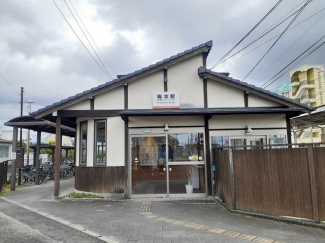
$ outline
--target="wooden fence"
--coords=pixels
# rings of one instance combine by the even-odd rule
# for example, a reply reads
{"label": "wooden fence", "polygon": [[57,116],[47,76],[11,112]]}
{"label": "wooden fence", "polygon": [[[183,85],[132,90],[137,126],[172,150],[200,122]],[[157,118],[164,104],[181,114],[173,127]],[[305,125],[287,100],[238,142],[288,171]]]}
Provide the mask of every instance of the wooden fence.
{"label": "wooden fence", "polygon": [[225,150],[214,150],[213,154],[216,165],[216,179],[215,194],[234,209],[277,215],[311,219],[316,222],[325,221],[325,147],[313,147],[309,145],[305,148],[262,149],[255,149],[235,150],[228,148]]}
{"label": "wooden fence", "polygon": [[4,186],[7,182],[7,178],[8,166],[8,161],[3,161],[5,162],[0,162],[0,191],[1,193]]}

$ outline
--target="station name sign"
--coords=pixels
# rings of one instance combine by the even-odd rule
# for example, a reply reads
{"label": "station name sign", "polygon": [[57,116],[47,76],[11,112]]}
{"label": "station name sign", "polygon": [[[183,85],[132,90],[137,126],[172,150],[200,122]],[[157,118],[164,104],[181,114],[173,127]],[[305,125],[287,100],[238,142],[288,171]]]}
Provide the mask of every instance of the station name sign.
{"label": "station name sign", "polygon": [[153,109],[176,108],[179,108],[180,106],[179,96],[179,92],[162,92],[160,93],[153,93]]}

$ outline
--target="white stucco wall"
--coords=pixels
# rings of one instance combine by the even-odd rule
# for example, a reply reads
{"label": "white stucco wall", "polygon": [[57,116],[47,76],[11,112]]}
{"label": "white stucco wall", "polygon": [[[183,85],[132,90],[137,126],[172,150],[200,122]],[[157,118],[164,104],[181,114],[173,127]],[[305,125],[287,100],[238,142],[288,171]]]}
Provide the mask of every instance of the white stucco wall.
{"label": "white stucco wall", "polygon": [[217,116],[213,116],[209,121],[209,129],[244,129],[247,124],[253,128],[286,128],[286,121],[285,114],[255,114],[253,115],[237,115]]}
{"label": "white stucco wall", "polygon": [[186,60],[176,64],[168,67],[168,91],[173,92],[180,92],[180,107],[183,108],[193,108],[191,107],[203,108],[204,106],[203,84],[203,80],[199,78],[198,73],[198,68],[203,65],[203,61],[202,54],[199,54]]}
{"label": "white stucco wall", "polygon": [[275,102],[253,94],[249,94],[248,99],[248,106],[251,107],[274,107],[281,106],[283,105]]}
{"label": "white stucco wall", "polygon": [[89,110],[90,108],[90,101],[91,100],[87,99],[86,100],[79,102],[73,105],[67,107],[62,110]]}
{"label": "white stucco wall", "polygon": [[245,106],[244,99],[244,91],[221,83],[216,81],[210,80],[208,80],[207,88],[208,102],[208,107],[210,108],[223,107],[243,107]]}
{"label": "white stucco wall", "polygon": [[94,97],[94,109],[97,110],[119,109],[123,109],[124,107],[124,88],[125,87],[121,86],[114,89],[98,95]]}
{"label": "white stucco wall", "polygon": [[135,81],[128,84],[128,108],[131,109],[152,109],[152,93],[155,92],[164,92],[163,70],[161,70],[156,72],[145,77]]}
{"label": "white stucco wall", "polygon": [[124,166],[125,162],[125,154],[124,149],[125,145],[124,140],[124,121],[119,117],[111,117],[107,119],[107,166]]}
{"label": "white stucco wall", "polygon": [[163,126],[167,122],[169,126],[204,126],[204,120],[203,116],[185,116],[177,117],[171,116],[161,117],[155,116],[157,117],[129,117],[129,127],[159,127]]}

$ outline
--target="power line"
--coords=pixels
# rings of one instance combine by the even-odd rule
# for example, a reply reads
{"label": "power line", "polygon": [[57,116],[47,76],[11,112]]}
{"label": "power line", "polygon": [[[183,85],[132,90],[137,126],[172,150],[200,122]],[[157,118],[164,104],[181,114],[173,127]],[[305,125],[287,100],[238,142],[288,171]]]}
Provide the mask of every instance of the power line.
{"label": "power line", "polygon": [[101,55],[106,63],[110,68],[115,75],[116,77],[117,75],[112,67],[108,62],[105,57],[102,53],[94,40],[89,32],[87,28],[83,22],[71,1],[72,0],[69,0],[70,3],[75,12],[84,28],[88,34],[91,39],[93,43],[96,47],[98,51]]}
{"label": "power line", "polygon": [[[225,59],[218,64],[219,65],[234,57],[236,55],[246,49],[253,44],[258,40],[265,36],[267,33],[271,32],[274,28],[273,29],[259,36],[244,47],[229,57]],[[287,31],[291,30],[309,19],[313,17],[324,10],[325,8],[322,9],[311,15],[295,25],[294,25],[290,28]],[[246,55],[251,52],[255,50],[269,42],[281,35],[279,34],[270,39],[266,41],[260,45],[241,55],[241,57]],[[298,10],[296,11],[284,20],[279,24],[276,27],[283,23],[284,22],[293,15],[298,12]]]}
{"label": "power line", "polygon": [[283,54],[279,57],[266,69],[254,80],[256,80],[260,77],[268,70],[281,58],[298,42],[315,24],[325,15],[325,13],[319,17],[303,34],[286,50]]}
{"label": "power line", "polygon": [[267,16],[273,12],[273,10],[284,0],[279,0],[265,16],[264,14],[264,16],[250,31],[229,51],[222,57],[210,68],[211,70],[215,68],[219,63],[221,61],[231,53],[243,40],[259,26],[259,24],[263,22]]}
{"label": "power line", "polygon": [[90,52],[80,38],[75,31],[66,18],[61,10],[56,3],[55,0],[52,0],[55,5],[67,23],[71,29],[77,37],[86,50],[92,58],[103,72],[111,79],[111,78],[106,72],[100,65]]}
{"label": "power line", "polygon": [[[321,40],[325,38],[325,34],[312,45],[303,52],[287,65],[276,74],[270,79],[262,85],[260,87],[264,89],[273,83],[281,77],[287,72],[287,70],[296,65],[306,58],[323,45],[325,44],[325,41],[324,41],[316,46]],[[312,49],[313,48],[315,49]],[[304,55],[306,56],[303,56]],[[279,75],[281,76],[278,76]],[[272,80],[273,79],[275,80]]]}
{"label": "power line", "polygon": [[242,80],[243,81],[252,73],[259,64],[270,51],[275,45],[288,29],[291,25],[297,18],[306,7],[312,0],[308,0],[298,12],[296,15],[290,22],[284,30],[276,40],[266,52],[262,57],[248,73]]}
{"label": "power line", "polygon": [[0,75],[4,81],[8,83],[14,90],[14,91],[18,93],[19,97],[21,95],[14,87],[9,81],[7,81],[0,73]]}
{"label": "power line", "polygon": [[68,5],[66,1],[67,0],[64,0],[65,3],[70,12],[78,25],[83,34],[87,40],[92,49],[96,55],[98,59],[102,65],[103,67],[106,71],[111,79],[113,79],[109,72],[105,66],[101,59],[98,55],[93,46],[89,40],[87,36],[83,30],[79,23],[75,17],[75,16]]}

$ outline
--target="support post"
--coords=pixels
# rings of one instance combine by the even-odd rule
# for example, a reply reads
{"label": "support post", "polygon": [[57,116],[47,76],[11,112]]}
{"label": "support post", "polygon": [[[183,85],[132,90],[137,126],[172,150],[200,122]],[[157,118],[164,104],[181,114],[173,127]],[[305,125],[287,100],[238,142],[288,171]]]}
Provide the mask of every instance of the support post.
{"label": "support post", "polygon": [[36,170],[35,185],[39,185],[40,166],[40,159],[39,161],[41,139],[41,131],[37,131],[37,138],[35,160]]}
{"label": "support post", "polygon": [[[15,162],[16,164],[16,158],[15,158],[11,160],[11,184],[10,189],[11,191],[15,191],[15,181],[16,171],[16,167]],[[15,126],[13,128],[13,138],[12,153],[16,154],[17,152],[17,142],[18,128],[19,127]]]}
{"label": "support post", "polygon": [[316,181],[315,168],[315,164],[313,154],[313,149],[312,145],[308,145],[307,147],[308,159],[308,164],[310,183],[311,193],[312,205],[314,220],[317,223],[321,222],[320,221],[318,203],[317,194]]}
{"label": "support post", "polygon": [[206,115],[204,118],[205,120],[205,142],[206,158],[206,162],[207,180],[207,192],[210,197],[212,194],[213,179],[212,178],[212,168],[210,150],[210,144],[209,125],[209,116]]}
{"label": "support post", "polygon": [[60,190],[60,171],[61,153],[61,117],[58,116],[56,119],[56,135],[55,154],[55,166],[54,185],[54,196],[57,197],[59,196]]}
{"label": "support post", "polygon": [[235,178],[234,172],[233,155],[233,149],[231,148],[229,148],[229,170],[230,176],[229,174],[230,179],[230,183],[231,199],[231,205],[232,209],[236,209],[236,195]]}

